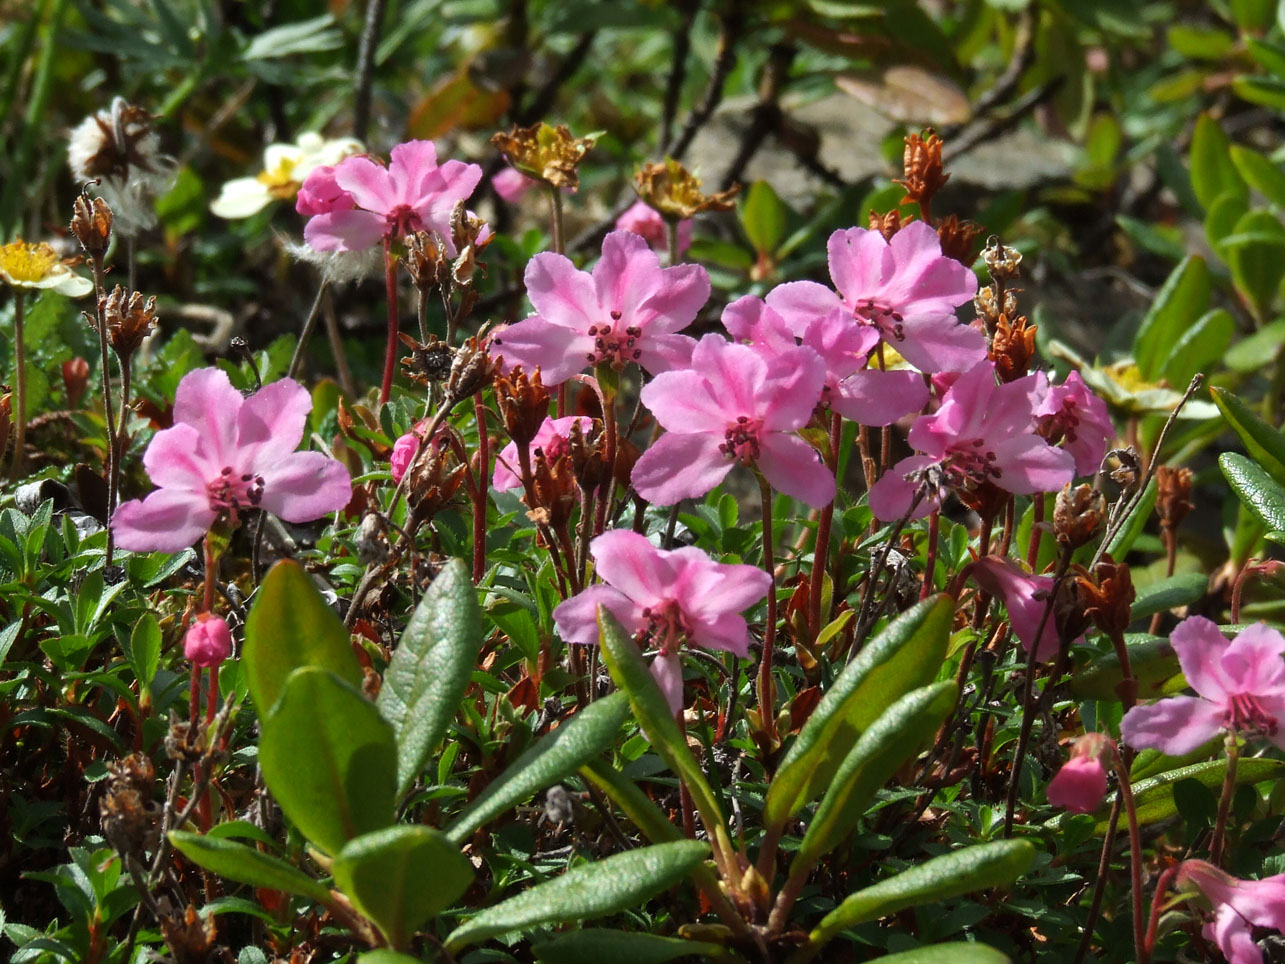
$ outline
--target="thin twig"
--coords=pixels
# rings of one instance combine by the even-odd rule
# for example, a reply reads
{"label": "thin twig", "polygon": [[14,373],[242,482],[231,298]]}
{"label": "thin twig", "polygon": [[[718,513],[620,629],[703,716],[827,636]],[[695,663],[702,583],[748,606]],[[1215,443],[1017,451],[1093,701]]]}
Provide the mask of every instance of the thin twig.
{"label": "thin twig", "polygon": [[359,45],[354,100],[354,137],[363,142],[367,141],[370,119],[374,59],[387,0],[369,0]]}

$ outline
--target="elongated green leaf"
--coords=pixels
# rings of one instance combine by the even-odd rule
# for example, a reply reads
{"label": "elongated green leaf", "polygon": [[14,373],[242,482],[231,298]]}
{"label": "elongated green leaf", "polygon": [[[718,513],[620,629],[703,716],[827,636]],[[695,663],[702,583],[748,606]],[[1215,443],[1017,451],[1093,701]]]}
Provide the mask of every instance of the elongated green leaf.
{"label": "elongated green leaf", "polygon": [[[1131,669],[1139,684],[1139,698],[1145,699],[1162,695],[1163,685],[1180,671],[1176,655],[1166,639],[1144,634],[1128,634],[1125,638]],[[1123,671],[1119,658],[1115,652],[1100,654],[1087,665],[1073,674],[1070,683],[1071,691],[1080,698],[1112,701],[1120,699],[1116,688],[1123,679]]]}
{"label": "elongated green leaf", "polygon": [[267,888],[300,896],[319,902],[327,902],[330,896],[328,888],[284,860],[232,840],[176,830],[170,832],[169,837],[176,849],[200,866],[223,878],[259,888]]}
{"label": "elongated green leaf", "polygon": [[768,826],[779,825],[828,786],[859,734],[902,695],[934,680],[944,661],[954,614],[954,602],[944,594],[920,602],[888,625],[879,636],[867,644],[855,660],[836,678],[789,749],[769,787],[763,815]]}
{"label": "elongated green leaf", "polygon": [[1222,239],[1217,249],[1229,266],[1234,286],[1246,299],[1260,324],[1266,321],[1285,275],[1285,227],[1273,212],[1261,209],[1251,209],[1236,222],[1231,234]]}
{"label": "elongated green leaf", "polygon": [[840,844],[857,824],[878,789],[883,786],[897,769],[930,741],[955,704],[959,691],[952,680],[914,689],[892,704],[860,737],[837,771],[807,831],[791,866],[791,877],[805,872],[820,858]]}
{"label": "elongated green leaf", "polygon": [[625,693],[617,692],[591,703],[569,720],[539,740],[515,761],[470,804],[447,831],[448,837],[458,845],[467,840],[476,829],[530,797],[539,790],[562,779],[611,746],[620,727],[630,715],[630,707]]}
{"label": "elongated green leaf", "polygon": [[1216,308],[1201,316],[1178,340],[1169,353],[1162,370],[1162,376],[1171,385],[1186,386],[1195,374],[1206,371],[1221,361],[1230,347],[1238,331],[1235,320],[1226,309]]}
{"label": "elongated green leaf", "polygon": [[1202,206],[1207,210],[1218,197],[1225,192],[1245,193],[1245,187],[1230,156],[1230,141],[1217,122],[1207,114],[1202,114],[1197,120],[1194,130],[1189,157],[1192,187]]}
{"label": "elongated green leaf", "polygon": [[[1191,779],[1216,792],[1222,786],[1228,761],[1224,758],[1179,768],[1132,784],[1139,825],[1146,825],[1167,819],[1179,813],[1174,797],[1174,785],[1182,780]],[[1285,774],[1285,761],[1258,758],[1240,759],[1236,773],[1236,785],[1243,785],[1281,779]],[[1108,821],[1106,814],[1108,808],[1104,806],[1100,812],[1102,816],[1095,828],[1095,833],[1105,833]]]}
{"label": "elongated green leaf", "polygon": [[365,834],[348,842],[334,859],[333,868],[335,883],[363,914],[375,923],[393,946],[405,946],[413,933],[461,896],[473,880],[474,872],[470,863],[444,834],[425,825],[390,827]]}
{"label": "elongated green leaf", "polygon": [[821,946],[847,928],[903,910],[951,898],[975,891],[1009,884],[1028,870],[1034,861],[1035,851],[1030,842],[1022,840],[1004,840],[972,846],[924,862],[891,878],[852,894],[822,920],[809,936],[808,946]]}
{"label": "elongated green leaf", "polygon": [[1285,485],[1285,435],[1263,420],[1237,396],[1219,387],[1212,387],[1210,393],[1226,420],[1240,437],[1250,456],[1280,484]]}
{"label": "elongated green leaf", "polygon": [[537,960],[550,964],[657,964],[698,954],[704,959],[720,959],[726,957],[728,952],[723,946],[708,942],[688,940],[645,933],[591,928],[565,933],[551,940],[536,945],[531,949]]}
{"label": "elongated green leaf", "polygon": [[582,777],[596,786],[614,802],[651,842],[666,842],[682,839],[682,834],[663,811],[629,778],[604,760],[591,760],[578,771]]}
{"label": "elongated green leaf", "polygon": [[1220,467],[1228,482],[1246,508],[1272,533],[1285,533],[1285,489],[1255,462],[1235,453],[1222,453],[1219,457]]}
{"label": "elongated green leaf", "polygon": [[1148,381],[1157,380],[1173,346],[1208,308],[1211,291],[1211,278],[1203,258],[1190,254],[1176,267],[1160,290],[1140,325],[1134,344],[1134,356],[1142,378]]}
{"label": "elongated green leaf", "polygon": [[261,721],[259,760],[264,780],[288,818],[318,847],[329,854],[337,854],[348,840],[391,824],[393,817],[396,765],[396,750],[392,730],[371,702],[329,671],[314,666],[297,670],[288,678],[276,710]]}
{"label": "elongated green leaf", "polygon": [[1231,145],[1230,150],[1230,157],[1241,176],[1249,186],[1264,196],[1272,204],[1285,209],[1285,173],[1280,170],[1279,166],[1257,151],[1238,145]]}
{"label": "elongated green leaf", "polygon": [[131,666],[141,686],[150,687],[157,672],[162,641],[162,635],[159,623],[154,614],[147,610],[134,626],[129,639],[128,655]]}
{"label": "elongated green leaf", "polygon": [[978,942],[948,942],[887,955],[874,959],[881,964],[1011,964],[1011,958],[997,949]]}
{"label": "elongated green leaf", "polygon": [[377,949],[362,953],[357,960],[357,964],[423,964],[421,959],[405,954],[386,949]]}
{"label": "elongated green leaf", "polygon": [[1134,622],[1164,611],[1194,603],[1204,597],[1208,583],[1208,577],[1202,573],[1179,573],[1138,590],[1130,613]]}
{"label": "elongated green leaf", "polygon": [[749,189],[740,210],[740,219],[746,235],[756,252],[769,255],[775,252],[785,235],[788,211],[778,195],[766,181],[756,181]]}
{"label": "elongated green leaf", "polygon": [[667,701],[651,674],[638,646],[606,608],[600,606],[598,614],[601,653],[608,670],[619,688],[625,692],[636,717],[658,754],[685,784],[707,830],[723,853],[731,853],[731,847],[720,805],[672,715]]}
{"label": "elongated green leaf", "polygon": [[554,879],[538,885],[476,915],[453,931],[447,939],[447,949],[454,951],[497,934],[522,930],[539,924],[585,920],[636,907],[653,895],[677,884],[705,860],[709,852],[708,845],[701,841],[682,840],[641,848],[614,855],[599,862],[581,865]]}
{"label": "elongated green leaf", "polygon": [[398,741],[398,790],[403,793],[419,775],[431,753],[441,741],[457,711],[476,664],[484,637],[480,611],[468,569],[461,560],[451,560],[434,580],[416,608],[387,669],[378,700],[379,710],[393,726]]}
{"label": "elongated green leaf", "polygon": [[296,562],[280,561],[271,568],[257,592],[247,620],[242,662],[250,694],[261,716],[266,718],[279,698],[287,678],[294,670],[307,666],[323,667],[357,688],[363,680],[360,666],[352,650],[349,635],[342,622],[329,607],[306,573]]}

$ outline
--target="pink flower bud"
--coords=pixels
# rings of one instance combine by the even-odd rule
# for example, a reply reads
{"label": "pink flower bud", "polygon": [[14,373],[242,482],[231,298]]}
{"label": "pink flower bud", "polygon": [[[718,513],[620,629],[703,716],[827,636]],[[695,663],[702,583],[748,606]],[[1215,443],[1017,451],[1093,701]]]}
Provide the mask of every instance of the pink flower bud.
{"label": "pink flower bud", "polygon": [[399,483],[410,465],[419,447],[420,439],[414,432],[409,432],[398,438],[394,445],[390,458],[390,465],[392,477],[395,483]]}
{"label": "pink flower bud", "polygon": [[227,624],[221,617],[208,613],[202,613],[197,616],[197,620],[187,632],[184,642],[185,656],[197,667],[216,667],[231,655],[232,647],[231,633]]}
{"label": "pink flower bud", "polygon": [[1097,809],[1105,797],[1107,786],[1107,774],[1103,764],[1103,757],[1115,751],[1114,741],[1102,734],[1090,733],[1076,741],[1069,760],[1049,783],[1046,793],[1050,804],[1066,809],[1074,813],[1090,813]]}
{"label": "pink flower bud", "polygon": [[303,182],[296,196],[296,212],[309,217],[353,208],[356,204],[351,195],[339,186],[335,177],[335,170],[333,166],[324,165],[314,169]]}

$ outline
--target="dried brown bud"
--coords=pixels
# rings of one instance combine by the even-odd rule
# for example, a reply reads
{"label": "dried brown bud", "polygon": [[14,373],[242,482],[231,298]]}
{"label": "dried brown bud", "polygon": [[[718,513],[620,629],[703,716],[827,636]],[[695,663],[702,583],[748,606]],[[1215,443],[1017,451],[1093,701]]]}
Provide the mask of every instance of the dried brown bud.
{"label": "dried brown bud", "polygon": [[1080,568],[1076,580],[1076,586],[1086,614],[1101,631],[1113,639],[1121,637],[1131,621],[1131,607],[1136,595],[1127,563],[1115,563],[1107,554],[1097,564],[1092,573]]}
{"label": "dried brown bud", "polygon": [[886,241],[891,241],[893,237],[902,227],[901,214],[900,209],[894,209],[882,215],[871,209],[868,215],[868,221],[869,229],[879,231]]}
{"label": "dried brown bud", "polygon": [[103,257],[109,246],[112,232],[113,214],[106,201],[102,197],[89,198],[82,193],[75,198],[73,218],[70,223],[70,229],[90,258],[98,260]]}
{"label": "dried brown bud", "polygon": [[529,376],[519,367],[515,367],[508,375],[497,375],[494,381],[496,401],[507,432],[519,449],[529,448],[531,442],[547,417],[550,397],[542,382],[539,367]]}
{"label": "dried brown bud", "polygon": [[475,394],[491,382],[500,369],[502,359],[489,353],[489,339],[472,336],[456,352],[446,386],[448,397],[456,403]]}
{"label": "dried brown bud", "polygon": [[155,769],[150,759],[138,752],[107,765],[109,777],[107,789],[99,803],[103,835],[118,853],[142,855],[153,842],[152,836],[158,824],[159,808],[155,800]]}
{"label": "dried brown bud", "polygon": [[450,276],[450,259],[444,239],[435,232],[418,231],[404,237],[406,252],[403,263],[414,285],[423,295],[437,287],[448,283]]}
{"label": "dried brown bud", "polygon": [[596,137],[576,138],[565,125],[551,126],[542,122],[526,128],[515,126],[509,134],[498,132],[492,136],[491,143],[505,155],[513,166],[524,175],[544,182],[555,188],[578,188],[577,165],[595,144]]}
{"label": "dried brown bud", "polygon": [[1108,459],[1114,458],[1118,464],[1110,473],[1111,479],[1121,486],[1122,490],[1127,493],[1135,490],[1140,480],[1142,469],[1138,454],[1132,446],[1110,450],[1104,458],[1104,462]]}
{"label": "dried brown bud", "polygon": [[738,185],[728,190],[709,195],[702,193],[702,181],[671,157],[664,161],[646,165],[635,174],[635,189],[641,199],[669,221],[674,222],[689,219],[701,212],[730,210],[740,189]]}
{"label": "dried brown bud", "polygon": [[977,241],[983,230],[981,226],[971,221],[960,221],[956,215],[952,214],[945,218],[937,228],[943,255],[958,261],[971,268],[976,256]]}
{"label": "dried brown bud", "polygon": [[1015,249],[1001,244],[997,237],[992,236],[982,252],[982,258],[994,280],[1005,283],[1020,277],[1020,266],[1023,256]]}
{"label": "dried brown bud", "polygon": [[1056,497],[1053,522],[1055,536],[1059,545],[1072,549],[1088,544],[1093,538],[1105,520],[1106,506],[1104,495],[1088,484],[1082,484],[1073,489],[1068,482]]}
{"label": "dried brown bud", "polygon": [[467,466],[458,459],[445,438],[445,433],[438,433],[428,445],[423,445],[411,463],[406,480],[407,499],[413,514],[412,529],[427,522],[452,500],[463,483]]}
{"label": "dried brown bud", "polygon": [[573,421],[567,435],[567,447],[573,473],[579,486],[586,491],[596,489],[605,478],[602,423],[596,419],[588,435],[582,430],[580,420]]}
{"label": "dried brown bud", "polygon": [[84,395],[87,385],[90,372],[88,362],[81,356],[77,356],[61,363],[61,371],[68,402],[68,408],[75,410]]}
{"label": "dried brown bud", "polygon": [[421,343],[402,332],[399,339],[411,350],[412,354],[401,359],[402,368],[411,379],[421,384],[438,383],[446,381],[450,377],[456,353],[454,348],[430,334],[428,343]]}
{"label": "dried brown bud", "polygon": [[1000,316],[1016,317],[1018,313],[1016,296],[1014,290],[1004,290],[1001,304],[994,288],[990,286],[982,286],[974,298],[974,308],[978,316],[984,321],[987,331],[993,333]]}
{"label": "dried brown bud", "polygon": [[1035,341],[1037,326],[1029,325],[1025,316],[1019,316],[1011,323],[1007,315],[1000,315],[991,342],[989,356],[994,364],[1000,381],[1004,383],[1014,382],[1029,373],[1031,363],[1036,354]]}
{"label": "dried brown bud", "polygon": [[478,267],[485,269],[485,264],[477,260],[477,255],[490,243],[494,236],[491,232],[489,225],[482,219],[470,214],[461,199],[456,205],[452,212],[450,223],[453,242],[458,253],[450,268],[450,275],[456,286],[467,287],[471,285]]}
{"label": "dried brown bud", "polygon": [[552,458],[548,457],[542,449],[536,448],[532,454],[532,489],[536,503],[529,514],[533,520],[545,523],[555,530],[561,529],[567,522],[577,502],[577,482],[569,454],[565,452]]}
{"label": "dried brown bud", "polygon": [[111,293],[102,299],[100,306],[106,324],[109,342],[119,358],[125,360],[131,357],[155,326],[155,296],[145,299],[140,292],[128,292],[118,284]]}
{"label": "dried brown bud", "polygon": [[217,937],[216,914],[210,914],[203,922],[194,906],[189,904],[181,917],[177,916],[162,915],[159,921],[162,933],[176,964],[207,964],[212,958]]}
{"label": "dried brown bud", "polygon": [[1156,470],[1157,493],[1156,508],[1163,529],[1171,533],[1179,526],[1184,518],[1194,508],[1191,501],[1192,485],[1192,472],[1186,468],[1177,468],[1161,465]]}
{"label": "dried brown bud", "polygon": [[902,202],[917,202],[927,220],[933,197],[948,180],[950,175],[943,173],[942,156],[942,138],[929,129],[925,135],[911,134],[906,137],[903,158],[904,179],[895,181],[906,188],[906,199]]}

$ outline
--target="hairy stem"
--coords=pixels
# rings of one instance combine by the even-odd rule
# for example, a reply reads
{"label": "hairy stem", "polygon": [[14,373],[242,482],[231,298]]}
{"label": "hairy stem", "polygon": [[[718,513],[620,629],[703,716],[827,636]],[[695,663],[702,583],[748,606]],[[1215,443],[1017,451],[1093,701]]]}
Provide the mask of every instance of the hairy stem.
{"label": "hairy stem", "polygon": [[388,312],[388,329],[384,368],[379,399],[381,405],[389,402],[396,363],[397,344],[399,329],[399,319],[396,268],[396,261],[391,250],[391,240],[386,238],[384,242],[385,278]]}

